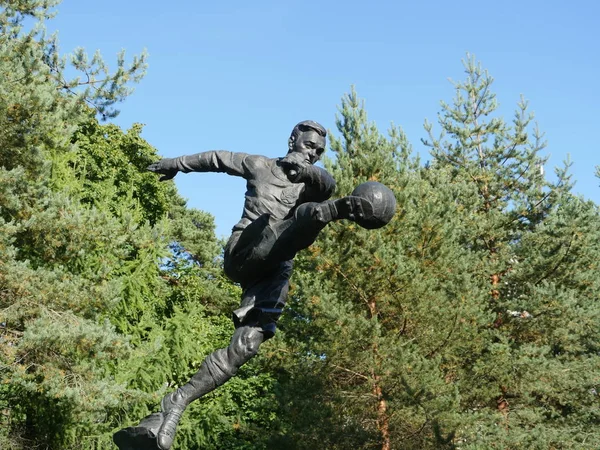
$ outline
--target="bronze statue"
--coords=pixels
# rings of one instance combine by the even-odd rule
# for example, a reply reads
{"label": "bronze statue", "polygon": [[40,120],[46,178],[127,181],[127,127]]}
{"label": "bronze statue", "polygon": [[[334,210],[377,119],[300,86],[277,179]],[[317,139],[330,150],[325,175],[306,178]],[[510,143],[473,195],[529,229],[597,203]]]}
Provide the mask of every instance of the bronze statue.
{"label": "bronze statue", "polygon": [[327,171],[314,165],[324,153],[326,141],[326,130],[318,123],[304,120],[294,127],[288,142],[289,151],[284,158],[273,158],[226,151],[211,151],[175,158],[166,158],[149,166],[148,170],[162,175],[161,181],[172,179],[179,172],[222,172],[247,179],[244,209],[241,220],[234,226],[224,254],[224,272],[231,280],[240,284],[243,290],[240,308],[232,312],[235,330],[229,347],[215,351],[206,357],[199,370],[188,383],[163,397],[160,412],[146,417],[138,426],[124,429],[114,434],[114,441],[121,450],[167,450],[171,448],[177,425],[187,405],[218,387],[235,375],[240,367],[258,353],[259,345],[274,335],[277,321],[285,304],[295,254],[313,243],[322,229],[330,222],[343,219],[353,220],[365,228],[378,228],[389,222],[394,214],[396,205],[393,193],[384,185],[374,182],[363,183],[349,196],[334,200],[329,200],[335,189],[335,182]]}

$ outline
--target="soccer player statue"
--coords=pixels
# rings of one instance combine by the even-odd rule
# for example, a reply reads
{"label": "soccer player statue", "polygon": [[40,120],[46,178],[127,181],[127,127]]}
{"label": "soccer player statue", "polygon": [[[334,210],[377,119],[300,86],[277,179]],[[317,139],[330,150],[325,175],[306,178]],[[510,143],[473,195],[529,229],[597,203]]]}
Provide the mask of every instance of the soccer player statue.
{"label": "soccer player statue", "polygon": [[327,171],[314,165],[324,153],[326,141],[326,130],[318,123],[304,120],[294,127],[289,139],[287,156],[276,158],[225,151],[209,151],[187,156],[163,159],[149,166],[148,170],[162,175],[160,181],[172,179],[178,172],[223,172],[248,180],[242,219],[234,226],[224,253],[224,272],[231,280],[240,284],[243,290],[240,308],[233,312],[234,332],[229,346],[209,354],[187,384],[166,395],[161,401],[161,412],[148,416],[137,426],[124,429],[114,434],[114,440],[120,450],[167,450],[171,448],[178,423],[187,405],[218,387],[235,375],[240,367],[257,354],[260,345],[274,335],[277,321],[286,302],[294,257],[297,252],[310,246],[316,239],[320,231],[330,222],[345,219],[353,221],[368,229],[379,228],[388,223],[395,213],[396,201],[391,190],[378,182],[367,182],[358,186],[350,196],[334,200],[329,200],[335,188],[335,181]]}

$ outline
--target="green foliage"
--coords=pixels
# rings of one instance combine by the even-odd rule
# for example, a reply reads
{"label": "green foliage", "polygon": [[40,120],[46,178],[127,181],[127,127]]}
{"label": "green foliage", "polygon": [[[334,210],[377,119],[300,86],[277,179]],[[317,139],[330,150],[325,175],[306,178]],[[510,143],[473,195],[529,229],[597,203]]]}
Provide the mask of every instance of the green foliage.
{"label": "green foliage", "polygon": [[[145,53],[134,57],[130,63],[126,64],[124,51],[117,56],[117,69],[111,73],[98,50],[90,60],[84,49],[78,48],[67,58],[59,53],[57,35],[45,36],[44,21],[53,18],[57,12],[53,10],[62,0],[2,0],[0,4],[0,24],[1,42],[12,46],[17,52],[12,55],[19,58],[18,65],[24,65],[28,73],[14,72],[11,81],[28,85],[28,88],[38,87],[42,84],[55,88],[66,94],[60,97],[53,95],[44,96],[46,101],[55,102],[55,106],[59,106],[55,112],[61,109],[71,113],[81,108],[86,103],[105,119],[119,114],[114,105],[123,100],[133,91],[129,83],[141,81],[147,66]],[[65,74],[68,59],[72,67],[81,75],[68,79]],[[26,19],[33,19],[33,25],[26,24]]]}
{"label": "green foliage", "polygon": [[[65,71],[67,65],[66,58],[60,55],[57,36],[45,36],[43,21],[52,17],[52,8],[60,2],[44,0],[0,1],[0,103],[0,155],[3,166],[7,168],[22,166],[33,172],[38,172],[44,164],[39,154],[41,150],[63,151],[67,149],[69,140],[83,114],[87,114],[90,107],[104,117],[114,117],[118,112],[113,106],[131,91],[128,82],[140,80],[146,68],[145,55],[136,56],[127,67],[123,55],[119,55],[115,73],[108,73],[100,55],[96,54],[89,63],[82,49],[77,50],[71,61],[74,69],[84,75],[71,80],[66,78]],[[27,18],[33,19],[33,25],[23,26]]]}
{"label": "green foliage", "polygon": [[[125,133],[113,125],[100,125],[92,116],[90,106],[104,118],[115,115],[114,105],[129,91],[127,83],[143,74],[143,56],[128,67],[120,56],[116,73],[101,75],[105,67],[98,54],[89,63],[80,49],[71,59],[83,78],[66,80],[64,74],[66,59],[59,55],[56,37],[45,37],[41,21],[51,18],[50,8],[59,2],[25,1],[1,3],[0,18],[0,130],[0,380],[0,447],[10,449],[34,448],[83,449],[111,447],[111,433],[155,410],[167,384],[180,383],[191,375],[207,352],[224,343],[232,325],[223,317],[223,305],[231,305],[237,290],[217,275],[219,245],[215,237],[212,216],[187,208],[171,183],[161,183],[144,168],[158,157],[155,150],[140,137],[141,127],[137,125]],[[28,32],[23,24],[28,17],[40,20]],[[182,441],[203,442],[192,430]],[[246,389],[240,378],[241,388],[229,390],[235,394]]]}
{"label": "green foliage", "polygon": [[169,198],[177,196],[174,186],[170,183],[157,184],[154,176],[144,169],[156,159],[156,150],[141,138],[142,125],[136,124],[124,134],[116,125],[100,125],[94,118],[89,118],[79,126],[71,139],[76,148],[63,155],[55,155],[53,176],[56,188],[71,189],[70,195],[78,197],[81,202],[97,206],[110,200],[112,204],[108,205],[115,213],[119,207],[120,199],[131,197],[140,205],[143,215],[142,220],[146,220],[155,225],[166,213],[169,207]]}
{"label": "green foliage", "polygon": [[[544,160],[536,156],[542,147],[540,134],[536,127],[529,134],[530,116],[525,114],[526,102],[520,103],[511,128],[499,118],[489,117],[494,111],[495,103],[489,89],[492,79],[470,58],[465,64],[467,82],[456,84],[458,94],[452,107],[443,103],[439,121],[443,130],[455,139],[451,143],[430,139],[435,166],[450,169],[454,175],[477,189],[476,202],[463,238],[471,250],[478,252],[480,264],[470,270],[471,276],[483,283],[481,293],[484,307],[495,315],[481,352],[462,365],[466,378],[463,399],[464,406],[484,412],[477,417],[461,441],[468,449],[494,445],[513,448],[578,448],[584,443],[592,447],[599,445],[587,431],[598,422],[596,388],[598,380],[588,374],[595,371],[600,363],[596,347],[597,331],[591,324],[598,315],[593,291],[598,282],[597,267],[592,260],[597,248],[599,219],[597,206],[572,196],[567,168],[557,170],[558,181],[552,185],[541,176]],[[495,409],[502,419],[494,420],[491,412]],[[493,432],[500,424],[505,428],[504,433]]]}
{"label": "green foliage", "polygon": [[[121,231],[111,218],[96,211],[79,206],[60,193],[53,193],[41,182],[35,183],[28,179],[22,169],[7,170],[1,170],[4,201],[0,204],[2,236],[0,277],[2,318],[1,354],[5,387],[1,400],[8,414],[5,418],[13,440],[26,448],[40,442],[53,446],[69,440],[74,441],[78,431],[93,430],[92,423],[109,408],[115,407],[125,387],[110,381],[112,361],[116,358],[126,358],[130,350],[126,338],[115,333],[113,326],[105,320],[106,312],[117,306],[121,292],[118,270],[121,261],[132,257],[120,245],[122,241],[112,239]],[[80,428],[64,426],[74,422],[80,424]]]}
{"label": "green foliage", "polygon": [[338,182],[338,195],[346,195],[360,182],[378,179],[395,190],[399,210],[391,224],[378,231],[366,231],[349,222],[330,225],[316,244],[298,260],[290,307],[282,323],[288,355],[272,362],[278,372],[279,432],[270,441],[275,448],[506,448],[592,448],[600,444],[592,431],[598,424],[598,310],[597,306],[598,266],[594,259],[600,243],[598,206],[571,195],[568,163],[557,171],[557,182],[551,184],[543,177],[542,134],[533,125],[525,100],[519,103],[512,126],[494,115],[496,104],[491,88],[492,80],[472,58],[465,61],[466,81],[455,83],[457,94],[452,105],[443,103],[439,119],[441,137],[433,138],[433,126],[426,123],[433,160],[422,168],[399,129],[393,127],[386,138],[370,122],[354,91],[343,98],[337,125],[341,138],[331,140],[336,159],[325,163]]}
{"label": "green foliage", "polygon": [[[438,119],[439,137],[434,136],[434,125],[425,123],[432,160],[423,167],[401,129],[393,125],[385,136],[370,121],[354,89],[343,98],[332,143],[334,158],[324,162],[338,182],[338,196],[349,194],[357,184],[374,179],[392,188],[399,207],[393,222],[379,230],[367,231],[350,222],[330,224],[316,244],[298,257],[290,299],[278,333],[232,381],[190,407],[179,428],[174,449],[525,448],[598,448],[600,352],[598,255],[600,251],[600,216],[597,205],[572,195],[568,161],[552,183],[544,179],[543,135],[534,124],[525,99],[519,102],[512,124],[497,116],[491,77],[471,58],[466,59],[466,80],[455,83],[455,101],[442,104]],[[80,77],[66,79],[67,58],[60,55],[56,36],[46,37],[42,27],[59,1],[0,1],[0,417],[0,449],[110,449],[112,433],[156,410],[162,394],[189,379],[209,352],[227,345],[234,328],[228,316],[239,300],[240,288],[223,278],[212,216],[187,207],[171,182],[161,183],[144,169],[159,155],[142,137],[140,124],[125,132],[95,119],[115,116],[115,107],[145,70],[144,54],[127,65],[120,55],[115,73],[109,73],[98,53],[90,59],[79,48],[70,59]]]}

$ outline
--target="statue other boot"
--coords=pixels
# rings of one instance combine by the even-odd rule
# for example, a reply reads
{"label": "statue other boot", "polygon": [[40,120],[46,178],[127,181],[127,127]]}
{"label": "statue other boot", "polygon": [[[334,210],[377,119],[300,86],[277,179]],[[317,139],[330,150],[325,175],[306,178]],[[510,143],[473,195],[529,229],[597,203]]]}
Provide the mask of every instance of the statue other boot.
{"label": "statue other boot", "polygon": [[228,348],[220,349],[210,354],[203,362],[199,370],[190,380],[187,384],[168,394],[161,400],[161,410],[164,418],[157,435],[157,443],[160,450],[169,450],[173,443],[177,426],[186,407],[193,401],[205,395],[224,383],[234,376],[242,365],[257,354],[259,345],[263,342],[264,336],[261,328],[244,326],[236,329]]}

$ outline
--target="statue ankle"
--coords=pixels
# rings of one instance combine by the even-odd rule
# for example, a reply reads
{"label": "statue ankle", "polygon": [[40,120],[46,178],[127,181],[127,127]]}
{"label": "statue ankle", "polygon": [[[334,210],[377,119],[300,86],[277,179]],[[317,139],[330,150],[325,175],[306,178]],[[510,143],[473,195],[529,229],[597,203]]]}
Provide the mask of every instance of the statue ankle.
{"label": "statue ankle", "polygon": [[162,412],[166,413],[170,412],[174,407],[184,409],[188,406],[189,402],[183,392],[179,387],[178,389],[168,394],[162,399],[161,404],[161,408]]}

